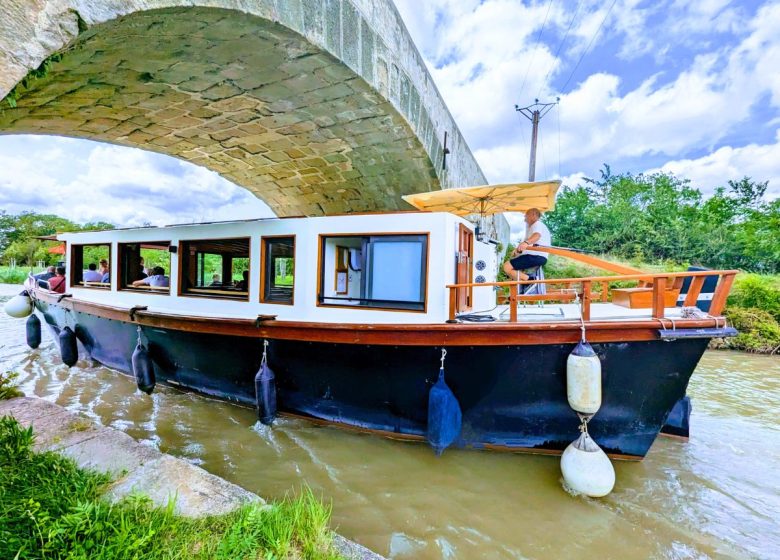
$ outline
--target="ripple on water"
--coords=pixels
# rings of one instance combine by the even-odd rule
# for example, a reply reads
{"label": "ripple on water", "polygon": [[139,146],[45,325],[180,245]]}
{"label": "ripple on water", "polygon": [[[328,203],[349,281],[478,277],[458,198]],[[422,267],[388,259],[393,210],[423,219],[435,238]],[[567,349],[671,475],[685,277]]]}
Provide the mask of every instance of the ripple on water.
{"label": "ripple on water", "polygon": [[[271,429],[256,422],[255,411],[160,386],[151,398],[137,391],[131,377],[82,361],[70,370],[60,363],[56,346],[47,331],[42,346],[33,352],[24,346],[24,322],[0,316],[0,367],[19,371],[22,390],[84,413],[149,444],[182,457],[266,497],[280,497],[304,482],[333,503],[333,519],[341,533],[395,559],[504,558],[771,558],[780,547],[780,489],[776,472],[780,459],[780,358],[723,352],[707,352],[688,388],[693,400],[692,437],[688,444],[660,437],[642,463],[616,462],[617,483],[614,493],[602,501],[570,496],[561,488],[559,462],[554,458],[450,450],[438,459],[425,445],[393,441],[314,425],[303,420],[282,418]],[[0,288],[0,296],[16,294],[18,287]]]}

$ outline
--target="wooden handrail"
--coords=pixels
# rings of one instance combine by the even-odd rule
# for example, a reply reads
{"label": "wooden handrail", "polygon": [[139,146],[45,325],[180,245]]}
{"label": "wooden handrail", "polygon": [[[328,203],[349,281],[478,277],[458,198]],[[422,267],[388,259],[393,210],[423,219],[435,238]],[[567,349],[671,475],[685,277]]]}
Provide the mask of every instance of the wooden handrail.
{"label": "wooden handrail", "polygon": [[666,273],[651,273],[623,274],[619,276],[604,276],[573,278],[495,282],[452,284],[445,286],[450,290],[449,305],[449,320],[456,320],[456,290],[460,288],[489,287],[510,287],[509,300],[510,323],[516,322],[518,296],[516,287],[521,285],[542,284],[581,284],[582,306],[582,316],[585,321],[590,321],[591,315],[590,310],[592,299],[592,285],[594,281],[601,285],[601,301],[607,301],[606,295],[609,282],[632,280],[641,280],[652,284],[652,297],[651,314],[654,319],[663,319],[665,315],[665,298],[668,287],[674,288],[681,285],[684,278],[692,278],[683,306],[695,305],[706,277],[716,276],[719,278],[710,307],[710,315],[720,316],[738,270],[709,270]]}
{"label": "wooden handrail", "polygon": [[589,255],[580,253],[562,248],[534,245],[532,250],[561,256],[593,266],[601,269],[620,274],[643,274],[644,271],[618,264]]}
{"label": "wooden handrail", "polygon": [[735,275],[740,272],[737,270],[709,270],[707,271],[694,271],[670,273],[647,273],[613,276],[602,276],[571,278],[516,281],[512,281],[476,283],[450,284],[445,286],[447,289],[480,286],[511,286],[535,284],[543,283],[547,284],[562,283],[579,283],[585,281],[594,281],[609,282],[631,280],[642,280],[658,278],[662,277],[667,278],[707,276],[718,276]]}

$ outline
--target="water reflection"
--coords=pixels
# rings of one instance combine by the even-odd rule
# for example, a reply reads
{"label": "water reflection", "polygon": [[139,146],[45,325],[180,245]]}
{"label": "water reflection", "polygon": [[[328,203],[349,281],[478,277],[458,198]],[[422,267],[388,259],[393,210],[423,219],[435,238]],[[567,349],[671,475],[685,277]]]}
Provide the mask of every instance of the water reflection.
{"label": "water reflection", "polygon": [[557,458],[450,450],[438,459],[425,445],[393,441],[314,425],[300,420],[282,419],[271,429],[255,423],[254,411],[161,387],[150,397],[136,391],[132,379],[98,365],[81,362],[70,370],[61,364],[51,337],[45,332],[42,347],[32,352],[24,346],[24,321],[0,317],[0,368],[20,371],[23,390],[79,411],[164,451],[183,457],[263,496],[278,497],[305,482],[334,503],[334,522],[343,534],[396,559],[484,558],[767,558],[776,556],[780,541],[780,489],[775,472],[780,461],[780,426],[775,416],[780,407],[780,358],[720,352],[707,353],[689,387],[694,405],[690,443],[660,438],[642,463],[616,463],[617,481],[616,491],[605,500],[574,499],[562,491]]}

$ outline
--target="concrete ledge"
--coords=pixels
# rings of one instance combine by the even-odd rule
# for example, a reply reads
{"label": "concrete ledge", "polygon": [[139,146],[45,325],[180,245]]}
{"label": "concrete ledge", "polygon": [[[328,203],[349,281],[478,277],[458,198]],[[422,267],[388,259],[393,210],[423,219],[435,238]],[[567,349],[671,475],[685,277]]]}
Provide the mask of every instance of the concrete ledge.
{"label": "concrete ledge", "polygon": [[[102,426],[83,416],[39,398],[23,397],[0,402],[0,416],[12,416],[25,427],[33,426],[36,436],[35,450],[40,451],[54,451],[71,458],[81,467],[111,474],[116,479],[105,495],[108,500],[117,501],[131,494],[144,494],[156,505],[165,507],[172,498],[176,499],[176,512],[181,515],[193,517],[224,514],[246,503],[255,502],[266,503],[259,496],[187,462],[137,442],[126,434],[112,428]],[[381,556],[337,534],[333,542],[341,554],[350,560],[384,560]]]}

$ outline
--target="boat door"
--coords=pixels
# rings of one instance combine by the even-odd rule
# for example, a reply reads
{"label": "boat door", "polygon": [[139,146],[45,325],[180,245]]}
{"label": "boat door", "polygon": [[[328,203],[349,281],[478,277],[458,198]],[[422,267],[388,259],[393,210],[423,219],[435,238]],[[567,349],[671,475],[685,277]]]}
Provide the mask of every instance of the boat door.
{"label": "boat door", "polygon": [[[472,283],[473,236],[473,232],[463,224],[459,224],[458,237],[458,249],[456,257],[456,283]],[[470,310],[472,306],[472,288],[459,288],[457,291],[457,298],[456,311],[459,312]]]}

